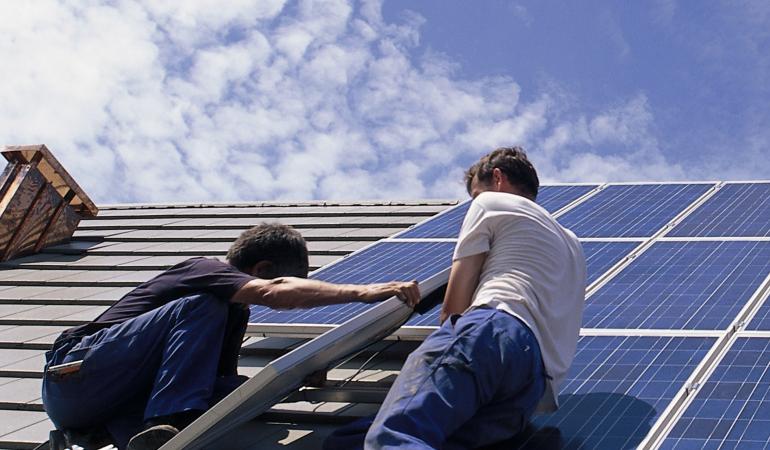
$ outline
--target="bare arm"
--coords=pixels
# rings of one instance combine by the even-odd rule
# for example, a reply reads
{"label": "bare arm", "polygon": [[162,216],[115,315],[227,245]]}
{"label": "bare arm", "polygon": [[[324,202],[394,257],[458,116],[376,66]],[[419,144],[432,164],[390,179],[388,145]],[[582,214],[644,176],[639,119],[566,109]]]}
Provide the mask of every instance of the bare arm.
{"label": "bare arm", "polygon": [[309,279],[289,277],[281,277],[273,279],[255,279],[249,282],[236,292],[231,301],[237,303],[256,304],[278,309],[307,308],[355,301],[367,303],[382,301],[394,295],[412,307],[420,301],[420,295],[416,282],[394,282],[363,285],[343,284],[335,284]]}
{"label": "bare arm", "polygon": [[473,295],[478,285],[481,270],[486,259],[487,253],[481,253],[459,259],[453,262],[450,273],[449,280],[440,316],[441,325],[450,316],[454,314],[461,314],[469,307],[472,301]]}

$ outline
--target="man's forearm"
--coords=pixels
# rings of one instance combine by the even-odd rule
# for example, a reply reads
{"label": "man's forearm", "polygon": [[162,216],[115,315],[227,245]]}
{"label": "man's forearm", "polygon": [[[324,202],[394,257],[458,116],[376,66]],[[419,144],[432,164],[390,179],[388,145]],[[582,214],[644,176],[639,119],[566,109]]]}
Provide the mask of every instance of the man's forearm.
{"label": "man's forearm", "polygon": [[472,301],[474,293],[478,285],[480,272],[486,258],[486,253],[482,253],[455,260],[452,265],[448,284],[440,316],[440,325],[453,314],[461,314],[469,307]]}
{"label": "man's forearm", "polygon": [[262,305],[277,309],[305,308],[350,302],[376,302],[395,295],[411,306],[419,302],[419,291],[415,282],[393,282],[364,285],[344,284],[334,284],[316,280],[288,277],[269,280],[253,280],[236,293],[231,301],[236,302]]}

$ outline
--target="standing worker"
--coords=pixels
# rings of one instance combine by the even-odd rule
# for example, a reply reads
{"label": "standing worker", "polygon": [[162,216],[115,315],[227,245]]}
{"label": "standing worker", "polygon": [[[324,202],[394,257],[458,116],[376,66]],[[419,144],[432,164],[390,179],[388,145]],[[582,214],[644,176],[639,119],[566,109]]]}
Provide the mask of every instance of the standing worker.
{"label": "standing worker", "polygon": [[[340,285],[305,279],[308,272],[308,255],[305,241],[295,229],[279,224],[264,224],[243,232],[229,250],[226,262],[210,258],[193,258],[178,264],[134,289],[90,323],[64,331],[47,354],[42,399],[47,413],[57,428],[93,438],[97,429],[107,436],[107,442],[114,443],[132,450],[157,449],[243,381],[237,374],[237,360],[249,316],[248,304],[256,304],[278,309],[313,307],[352,301],[376,302],[395,295],[412,307],[420,300],[416,282],[397,282],[363,285]],[[57,370],[79,362],[79,371]]]}
{"label": "standing worker", "polygon": [[538,405],[541,411],[555,411],[558,391],[573,360],[582,317],[586,272],[582,247],[573,233],[559,225],[547,211],[535,203],[540,183],[535,170],[520,147],[496,149],[472,166],[466,173],[466,189],[474,199],[465,218],[456,247],[440,320],[441,324],[407,360],[368,432],[365,441],[366,449],[471,448],[484,446],[510,438],[522,430]]}

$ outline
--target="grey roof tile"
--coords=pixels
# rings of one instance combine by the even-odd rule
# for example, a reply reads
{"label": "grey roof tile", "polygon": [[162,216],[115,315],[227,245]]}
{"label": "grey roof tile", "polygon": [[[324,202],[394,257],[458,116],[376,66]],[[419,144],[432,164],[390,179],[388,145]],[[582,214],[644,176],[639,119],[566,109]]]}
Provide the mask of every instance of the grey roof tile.
{"label": "grey roof tile", "polygon": [[25,274],[31,273],[35,273],[36,271],[32,269],[0,269],[0,281],[10,279],[14,279]]}
{"label": "grey roof tile", "polygon": [[120,229],[101,229],[97,230],[76,230],[73,235],[74,238],[94,238],[109,237],[113,237],[117,235],[121,235],[132,232],[132,230]]}
{"label": "grey roof tile", "polygon": [[48,420],[46,414],[42,412],[24,411],[16,411],[0,410],[0,440],[8,440],[8,436],[14,432]]}
{"label": "grey roof tile", "polygon": [[149,270],[147,271],[113,271],[120,274],[105,281],[114,282],[142,283],[156,276],[163,272],[158,270]]}
{"label": "grey roof tile", "polygon": [[339,235],[348,238],[353,238],[362,236],[382,238],[390,236],[398,230],[391,228],[358,228],[344,233]]}
{"label": "grey roof tile", "polygon": [[62,305],[46,305],[25,309],[14,314],[4,315],[2,319],[9,320],[29,319],[42,320],[66,319],[71,320],[92,320],[108,307],[104,306]]}
{"label": "grey roof tile", "polygon": [[226,252],[229,248],[232,242],[202,242],[178,242],[156,243],[144,250],[149,251],[163,253],[191,250],[195,250],[205,252],[210,252],[214,251],[219,252]]}
{"label": "grey roof tile", "polygon": [[98,288],[100,289],[104,289],[92,295],[81,298],[87,300],[111,300],[115,301],[118,300],[133,289],[132,287],[119,287],[117,288]]}
{"label": "grey roof tile", "polygon": [[170,267],[190,258],[190,256],[188,255],[170,256],[156,256],[144,257],[141,259],[137,259],[126,263],[120,264],[120,268],[143,267]]}
{"label": "grey roof tile", "polygon": [[49,286],[15,286],[8,289],[0,291],[0,299],[13,300],[17,300],[30,298],[34,296],[41,296],[55,292],[63,288],[60,287]]}
{"label": "grey roof tile", "polygon": [[[0,396],[5,402],[26,403],[41,403],[41,379],[18,378],[14,379],[6,378],[0,378]],[[3,380],[9,380],[11,381],[3,384]]]}
{"label": "grey roof tile", "polygon": [[0,437],[0,440],[9,442],[28,443],[37,443],[41,442],[41,436],[43,436],[43,440],[47,439],[48,433],[49,431],[54,429],[54,425],[47,417],[45,413],[37,412],[29,412],[36,415],[30,417],[43,417],[43,419],[32,424]]}
{"label": "grey roof tile", "polygon": [[145,218],[135,219],[113,219],[99,218],[97,215],[97,218],[91,219],[85,219],[80,222],[80,227],[91,228],[120,228],[118,227],[132,228],[137,225],[159,227],[165,225],[174,224],[185,219],[171,217],[162,219]]}
{"label": "grey roof tile", "polygon": [[353,242],[348,242],[341,246],[335,250],[341,251],[352,252],[360,249],[373,243],[370,241],[355,241]]}
{"label": "grey roof tile", "polygon": [[55,281],[59,283],[82,282],[96,283],[117,277],[129,273],[120,271],[106,270],[39,270],[37,274],[31,275],[25,275],[16,279],[19,281]]}
{"label": "grey roof tile", "polygon": [[315,267],[320,267],[330,263],[340,258],[340,256],[336,255],[310,255],[309,260],[310,266]]}
{"label": "grey roof tile", "polygon": [[93,250],[97,250],[105,252],[132,252],[154,247],[163,244],[159,244],[156,242],[145,242],[142,241],[138,242],[106,242],[102,243],[102,246],[94,247]]}
{"label": "grey roof tile", "polygon": [[16,315],[23,312],[36,309],[42,307],[39,305],[17,304],[0,304],[0,318],[5,318]]}
{"label": "grey roof tile", "polygon": [[[154,230],[139,230],[127,231],[118,235],[122,239],[146,239],[151,240],[174,239],[184,239],[201,237],[211,233],[211,230],[203,229],[171,230],[156,229]],[[112,237],[117,237],[113,235]]]}
{"label": "grey roof tile", "polygon": [[65,243],[48,247],[44,249],[44,253],[51,252],[73,253],[74,252],[78,253],[86,251],[114,245],[116,243],[99,241],[88,241],[84,240],[80,241],[76,240]]}
{"label": "grey roof tile", "polygon": [[29,266],[33,268],[40,265],[52,264],[69,265],[76,263],[81,260],[84,256],[80,255],[48,253],[39,253],[32,255],[19,258],[15,258],[2,263],[0,265],[4,267],[11,266]]}
{"label": "grey roof tile", "polygon": [[77,286],[75,287],[46,287],[46,290],[37,294],[28,296],[29,299],[40,300],[67,300],[94,299],[117,300],[124,294],[117,296],[114,293],[119,290],[122,292],[126,289],[130,290],[132,288],[98,287],[100,286]]}
{"label": "grey roof tile", "polygon": [[347,227],[345,228],[326,228],[302,230],[299,230],[302,235],[306,238],[311,237],[338,237],[343,235],[344,233],[352,231],[357,228]]}
{"label": "grey roof tile", "polygon": [[[44,352],[37,350],[15,349],[0,349],[0,369],[5,370],[17,369],[17,366],[22,365],[25,367],[32,367],[32,370],[42,370],[44,363]],[[25,364],[21,364],[25,361],[31,362],[32,366]]]}
{"label": "grey roof tile", "polygon": [[68,269],[64,270],[53,270],[37,269],[33,270],[25,269],[11,269],[5,272],[14,272],[11,276],[0,279],[0,282],[6,282],[11,279],[15,283],[43,282],[61,279],[64,281],[69,278],[73,277],[82,276],[88,277],[94,275],[88,275],[89,271]]}
{"label": "grey roof tile", "polygon": [[97,266],[114,267],[130,263],[144,259],[146,259],[146,256],[137,255],[133,256],[112,256],[90,255],[86,255],[71,264],[71,266],[76,267],[84,265],[93,266]]}
{"label": "grey roof tile", "polygon": [[26,325],[22,326],[14,326],[0,327],[0,342],[36,343],[52,343],[58,335],[68,327],[58,326],[53,326]]}

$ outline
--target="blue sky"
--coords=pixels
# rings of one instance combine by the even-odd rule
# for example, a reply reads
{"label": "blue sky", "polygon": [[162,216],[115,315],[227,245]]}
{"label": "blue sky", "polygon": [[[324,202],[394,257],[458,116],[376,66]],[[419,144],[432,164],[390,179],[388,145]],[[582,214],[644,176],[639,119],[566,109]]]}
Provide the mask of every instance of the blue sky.
{"label": "blue sky", "polygon": [[91,196],[99,203],[264,200],[453,198],[463,196],[462,170],[485,152],[502,145],[524,145],[545,182],[657,180],[768,179],[770,131],[770,3],[763,1],[716,1],[580,2],[479,0],[381,1],[188,0],[184,2],[32,0],[0,3],[0,30],[0,59],[4,66],[0,89],[0,136],[5,144],[46,143]]}

